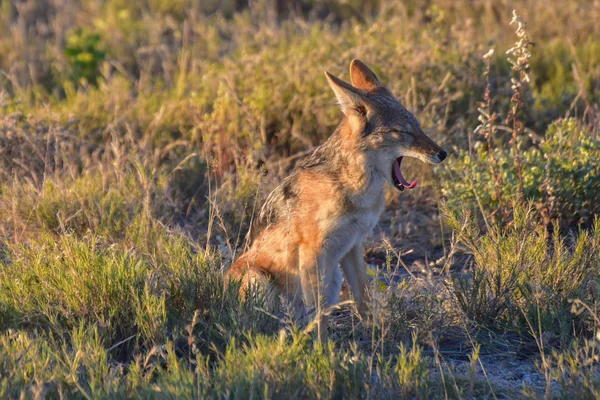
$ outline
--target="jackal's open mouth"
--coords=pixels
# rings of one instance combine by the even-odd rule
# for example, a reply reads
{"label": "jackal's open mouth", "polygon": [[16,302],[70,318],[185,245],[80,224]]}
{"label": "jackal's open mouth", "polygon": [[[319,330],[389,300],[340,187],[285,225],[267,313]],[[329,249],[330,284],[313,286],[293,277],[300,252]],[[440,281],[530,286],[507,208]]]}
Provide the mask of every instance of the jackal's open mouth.
{"label": "jackal's open mouth", "polygon": [[402,192],[405,188],[414,189],[417,185],[417,181],[414,181],[410,184],[403,176],[400,168],[403,157],[398,157],[394,162],[392,166],[392,179],[396,188]]}

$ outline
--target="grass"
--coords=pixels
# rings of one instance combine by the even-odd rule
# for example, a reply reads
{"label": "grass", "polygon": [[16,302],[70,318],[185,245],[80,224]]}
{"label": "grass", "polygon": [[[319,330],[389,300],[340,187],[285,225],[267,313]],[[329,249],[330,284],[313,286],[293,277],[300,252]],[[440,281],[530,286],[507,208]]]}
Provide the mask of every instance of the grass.
{"label": "grass", "polygon": [[[102,1],[73,3],[29,1],[0,3],[0,398],[39,398],[596,398],[600,392],[598,376],[600,254],[599,107],[598,9],[592,3],[523,1],[516,10],[526,25],[518,38],[511,22],[512,8],[503,3],[438,0],[430,3],[369,1],[327,2],[192,2],[184,0]],[[266,194],[285,177],[298,159],[327,138],[341,118],[323,76],[324,69],[343,77],[351,58],[362,58],[419,119],[425,131],[452,154],[438,169],[407,159],[405,175],[419,178],[419,190],[386,194],[387,208],[365,253],[372,279],[368,318],[360,319],[350,303],[332,311],[328,343],[318,345],[309,329],[293,319],[285,304],[269,310],[260,292],[241,300],[234,287],[224,288],[222,272],[244,248],[247,229]],[[524,33],[534,45],[514,44]]]}

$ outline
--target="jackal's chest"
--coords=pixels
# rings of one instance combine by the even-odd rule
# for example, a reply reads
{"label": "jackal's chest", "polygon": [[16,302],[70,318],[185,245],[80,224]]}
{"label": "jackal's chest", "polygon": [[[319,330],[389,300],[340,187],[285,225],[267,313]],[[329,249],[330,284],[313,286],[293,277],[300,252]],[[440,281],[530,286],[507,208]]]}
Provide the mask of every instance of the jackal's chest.
{"label": "jackal's chest", "polygon": [[348,214],[345,219],[347,221],[346,225],[338,228],[344,230],[352,230],[356,232],[358,236],[364,239],[365,236],[369,234],[377,224],[384,208],[384,198],[383,195],[369,207],[357,210]]}
{"label": "jackal's chest", "polygon": [[329,224],[327,236],[328,247],[333,250],[343,255],[346,251],[358,244],[361,244],[372,231],[377,224],[384,208],[384,200],[383,195],[367,207],[363,208],[361,207],[352,209],[341,215]]}

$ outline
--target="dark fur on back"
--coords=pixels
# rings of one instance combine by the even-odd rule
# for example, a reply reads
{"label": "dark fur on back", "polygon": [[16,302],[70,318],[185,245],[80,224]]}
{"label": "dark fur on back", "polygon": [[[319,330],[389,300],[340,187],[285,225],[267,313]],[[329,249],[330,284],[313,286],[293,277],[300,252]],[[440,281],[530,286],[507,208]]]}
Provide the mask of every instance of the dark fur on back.
{"label": "dark fur on back", "polygon": [[289,176],[276,188],[270,193],[253,222],[249,234],[250,245],[258,236],[258,235],[270,226],[272,226],[282,219],[289,217],[289,210],[293,208],[297,197],[296,188],[296,184],[297,174],[294,172]]}
{"label": "dark fur on back", "polygon": [[317,171],[322,174],[326,174],[335,178],[339,171],[337,167],[343,162],[339,153],[339,134],[340,125],[337,130],[333,133],[329,140],[319,146],[312,152],[297,163],[292,174],[282,181],[282,183],[271,192],[266,199],[260,211],[253,222],[248,236],[251,244],[257,238],[259,234],[269,227],[274,225],[285,218],[289,218],[289,213],[294,207],[298,196],[297,189],[297,171],[302,170],[312,170]]}

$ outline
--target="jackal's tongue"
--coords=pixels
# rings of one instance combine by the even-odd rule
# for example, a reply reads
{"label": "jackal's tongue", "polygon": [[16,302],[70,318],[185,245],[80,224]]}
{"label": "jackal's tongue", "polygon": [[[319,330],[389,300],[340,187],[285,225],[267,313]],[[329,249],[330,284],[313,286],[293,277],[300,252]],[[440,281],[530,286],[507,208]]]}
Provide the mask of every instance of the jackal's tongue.
{"label": "jackal's tongue", "polygon": [[412,181],[414,182],[410,183],[403,177],[400,167],[401,162],[403,157],[399,157],[394,161],[393,166],[393,176],[397,182],[398,183],[402,185],[403,187],[411,189],[416,187],[417,185],[417,181]]}

